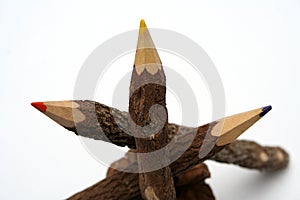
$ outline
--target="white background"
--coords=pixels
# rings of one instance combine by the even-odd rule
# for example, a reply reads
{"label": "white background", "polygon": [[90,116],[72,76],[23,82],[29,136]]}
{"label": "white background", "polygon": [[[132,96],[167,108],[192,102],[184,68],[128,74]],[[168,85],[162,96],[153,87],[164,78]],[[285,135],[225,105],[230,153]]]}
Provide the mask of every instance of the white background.
{"label": "white background", "polygon": [[[226,114],[229,115],[272,104],[273,109],[268,115],[245,133],[242,138],[254,140],[266,145],[279,145],[287,149],[291,157],[290,167],[282,173],[269,175],[223,164],[208,162],[213,177],[208,180],[217,199],[224,200],[254,199],[291,200],[300,199],[299,182],[300,173],[299,142],[298,114],[300,110],[299,99],[299,80],[300,24],[300,2],[295,0],[281,1],[191,1],[187,2],[177,1],[51,1],[47,3],[40,1],[0,1],[0,33],[1,101],[0,178],[0,199],[63,199],[104,178],[107,168],[93,159],[81,144],[78,138],[43,115],[30,106],[31,101],[61,100],[72,99],[75,81],[82,64],[89,54],[104,41],[119,33],[138,28],[140,18],[145,18],[148,27],[169,29],[184,34],[199,44],[208,54],[216,65],[222,79],[226,96]],[[180,114],[169,92],[168,101],[171,122],[180,122]],[[209,102],[205,105],[201,101],[203,121],[209,120]],[[111,105],[107,98],[95,96],[96,100]],[[118,81],[118,77],[111,76],[104,85]],[[168,64],[172,63],[168,56],[162,55],[162,62]],[[208,98],[207,92],[198,88],[200,97]],[[123,63],[130,70],[133,64]],[[124,97],[124,106],[128,98]]]}

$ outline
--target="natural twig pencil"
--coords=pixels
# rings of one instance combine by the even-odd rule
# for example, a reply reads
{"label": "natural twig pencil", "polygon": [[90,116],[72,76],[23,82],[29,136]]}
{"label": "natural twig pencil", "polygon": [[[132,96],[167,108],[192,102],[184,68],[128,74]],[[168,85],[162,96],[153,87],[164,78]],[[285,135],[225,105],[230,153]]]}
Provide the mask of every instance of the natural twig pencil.
{"label": "natural twig pencil", "polygon": [[[124,130],[129,130],[128,119],[128,112],[122,112],[117,109],[112,108],[107,106],[103,104],[92,101],[86,100],[84,101],[78,100],[71,101],[69,100],[66,101],[59,101],[37,102],[33,102],[32,105],[33,106],[50,118],[68,130],[73,131],[77,135],[97,140],[100,140],[112,143],[119,146],[126,146],[126,145],[130,148],[136,148],[135,141],[134,137],[124,132]],[[77,118],[77,113],[79,113]]]}
{"label": "natural twig pencil", "polygon": [[[166,199],[171,200],[176,200],[176,194],[171,171],[168,165],[163,166],[163,162],[166,162],[169,158],[169,150],[165,147],[168,143],[168,138],[167,125],[168,121],[166,103],[166,79],[157,50],[156,50],[149,32],[143,19],[141,20],[137,47],[134,65],[132,72],[130,87],[129,107],[130,121],[130,133],[135,135],[135,139],[137,151],[139,153],[137,157],[138,163],[138,167],[141,172],[139,174],[139,183],[141,192],[143,199],[150,200],[162,200]],[[146,153],[150,153],[157,150],[161,152],[160,156],[150,156],[153,154],[146,154],[149,156],[145,156]],[[153,169],[154,164],[160,167],[157,169]]]}

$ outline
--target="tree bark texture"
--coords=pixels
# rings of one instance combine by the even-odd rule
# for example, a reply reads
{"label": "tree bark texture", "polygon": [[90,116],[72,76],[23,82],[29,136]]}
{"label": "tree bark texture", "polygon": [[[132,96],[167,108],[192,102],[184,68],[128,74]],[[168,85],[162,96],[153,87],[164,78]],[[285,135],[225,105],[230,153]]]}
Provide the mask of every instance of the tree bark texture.
{"label": "tree bark texture", "polygon": [[[273,171],[282,169],[286,167],[288,163],[288,154],[282,149],[278,147],[263,147],[252,141],[239,140],[227,146],[217,154],[209,159],[214,160],[218,162],[234,164],[251,169],[256,169],[264,171]],[[125,157],[115,162],[111,165],[113,168],[109,168],[107,178],[80,192],[69,198],[73,200],[106,199],[140,199],[141,197],[139,191],[138,178],[137,174],[121,172],[115,169],[114,168],[126,168],[137,164],[136,157],[132,156],[134,154],[127,154]],[[199,194],[204,195],[203,199],[214,199],[213,194],[207,184],[200,181],[210,177],[209,171],[204,168],[202,163],[199,164],[189,168],[184,172],[177,174],[174,178],[174,182],[176,186],[177,195],[177,199],[187,199],[189,198],[194,199],[190,196],[195,196],[197,200]],[[261,153],[265,153],[268,157],[269,161],[263,161],[264,164],[261,164]],[[175,165],[171,165],[173,173],[177,173],[177,169],[173,169]],[[201,193],[197,193],[197,191],[202,191]],[[198,183],[203,187],[199,187]],[[120,192],[120,195],[116,195]]]}
{"label": "tree bark texture", "polygon": [[[130,132],[135,135],[136,148],[137,148],[138,167],[141,172],[139,175],[139,184],[143,199],[152,200],[162,200],[166,199],[171,200],[176,200],[176,192],[174,186],[171,170],[168,165],[163,166],[163,162],[169,159],[169,150],[165,147],[168,143],[168,133],[167,128],[168,120],[166,104],[166,81],[163,69],[159,70],[153,75],[146,70],[140,74],[138,74],[134,67],[132,74],[130,88],[129,108],[130,120]],[[151,155],[149,153],[157,150],[161,152],[160,156]],[[153,171],[153,166],[158,165],[159,167]]]}
{"label": "tree bark texture", "polygon": [[[138,180],[138,175],[134,173],[128,173],[121,171],[119,171],[114,174],[110,176],[91,187],[86,190],[89,192],[82,192],[75,195],[69,199],[91,199],[90,195],[91,196],[100,199],[110,200],[111,199],[130,199],[135,198],[140,195]],[[183,144],[192,139],[194,139],[192,143],[190,147],[179,157],[179,159],[172,163],[170,166],[173,176],[176,176],[185,171],[190,169],[194,166],[213,156],[216,153],[220,151],[223,147],[216,146],[210,151],[208,155],[200,159],[198,155],[199,155],[199,151],[210,125],[205,125],[197,129],[197,134],[195,138],[194,138],[189,134],[185,134],[180,138],[176,139],[177,135],[175,137],[175,144],[178,148],[170,149],[170,157],[178,155],[178,151],[182,150]],[[134,165],[138,163],[136,162],[131,164]],[[131,167],[130,165],[127,167]]]}
{"label": "tree bark texture", "polygon": [[[121,172],[114,170],[109,172],[107,178],[100,182],[93,185],[85,190],[74,195],[67,199],[72,200],[93,200],[112,199],[141,200],[142,198],[141,194],[139,190],[138,178],[138,174],[134,174]],[[205,183],[205,179],[210,178],[210,173],[207,167],[204,163],[200,163],[187,172],[182,173],[174,178],[175,182],[177,197],[178,200],[189,199],[193,200],[195,199],[214,200],[214,196],[209,186]],[[116,195],[120,193],[121,191],[121,195]],[[121,181],[125,179],[125,182]]]}
{"label": "tree bark texture", "polygon": [[265,171],[269,172],[276,171],[283,169],[287,167],[289,161],[289,157],[287,152],[283,149],[279,147],[274,147],[262,146],[254,142],[250,141],[243,140],[239,140],[234,142],[226,147],[221,151],[211,158],[213,160],[224,163],[233,164],[250,169],[256,169],[261,171]]}

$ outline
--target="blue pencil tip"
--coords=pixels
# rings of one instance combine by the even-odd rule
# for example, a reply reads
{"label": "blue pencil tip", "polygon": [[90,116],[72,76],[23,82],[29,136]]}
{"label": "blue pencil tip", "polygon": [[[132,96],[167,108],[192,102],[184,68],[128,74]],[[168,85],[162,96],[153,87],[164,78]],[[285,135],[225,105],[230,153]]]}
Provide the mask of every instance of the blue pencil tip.
{"label": "blue pencil tip", "polygon": [[260,113],[260,117],[262,117],[269,112],[272,108],[271,104],[270,106],[267,106],[262,108],[262,112]]}

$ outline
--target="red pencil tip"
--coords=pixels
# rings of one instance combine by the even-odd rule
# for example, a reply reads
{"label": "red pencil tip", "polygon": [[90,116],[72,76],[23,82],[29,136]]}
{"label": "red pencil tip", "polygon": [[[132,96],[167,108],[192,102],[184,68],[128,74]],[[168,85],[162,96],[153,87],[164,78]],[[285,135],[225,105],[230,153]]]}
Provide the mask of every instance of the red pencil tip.
{"label": "red pencil tip", "polygon": [[43,102],[32,102],[31,105],[37,109],[42,112],[45,112],[47,108],[46,105],[45,106]]}

